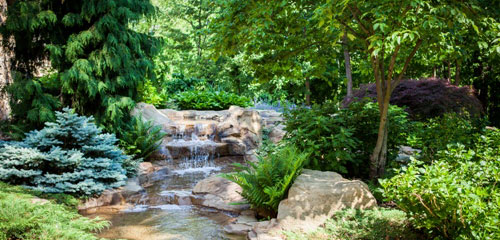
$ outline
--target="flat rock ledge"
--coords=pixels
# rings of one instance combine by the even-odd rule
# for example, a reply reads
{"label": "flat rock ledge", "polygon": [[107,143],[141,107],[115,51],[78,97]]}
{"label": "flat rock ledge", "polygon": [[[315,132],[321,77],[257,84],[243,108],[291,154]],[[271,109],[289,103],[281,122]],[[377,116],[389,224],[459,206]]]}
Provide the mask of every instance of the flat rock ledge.
{"label": "flat rock ledge", "polygon": [[240,214],[241,212],[249,209],[251,207],[247,204],[237,204],[245,202],[245,199],[239,194],[242,190],[240,186],[235,183],[228,180],[224,178],[216,176],[212,176],[201,181],[197,183],[192,192],[199,200],[198,203],[199,205],[220,210],[227,211]]}
{"label": "flat rock ledge", "polygon": [[335,212],[346,208],[367,209],[375,207],[377,203],[367,185],[361,181],[357,180],[348,180],[344,178],[339,174],[334,172],[326,172],[304,169],[301,175],[295,181],[289,191],[288,198],[280,202],[279,206],[277,219],[280,227],[284,230],[289,231],[302,231],[306,232],[313,231],[327,220],[333,216]]}

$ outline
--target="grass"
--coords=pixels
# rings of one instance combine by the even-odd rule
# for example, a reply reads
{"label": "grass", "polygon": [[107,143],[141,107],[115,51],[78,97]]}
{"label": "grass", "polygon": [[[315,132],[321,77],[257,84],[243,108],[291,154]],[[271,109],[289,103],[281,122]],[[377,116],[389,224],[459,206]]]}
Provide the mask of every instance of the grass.
{"label": "grass", "polygon": [[287,239],[294,240],[304,240],[308,239],[327,240],[359,239],[368,240],[392,239],[396,240],[403,239],[407,240],[420,239],[418,234],[411,228],[404,212],[398,210],[378,208],[379,209],[365,210],[350,209],[337,212],[334,216],[325,223],[325,225],[310,233],[301,233],[285,232]]}
{"label": "grass", "polygon": [[[50,240],[54,239],[63,240],[88,240],[99,239],[92,233],[107,227],[109,222],[98,219],[90,219],[83,217],[77,213],[75,207],[78,203],[78,200],[68,195],[62,194],[44,194],[34,191],[28,190],[19,186],[13,186],[0,182],[0,240],[13,240],[17,239],[32,240]],[[50,200],[47,202],[38,202],[35,200],[37,196]]]}

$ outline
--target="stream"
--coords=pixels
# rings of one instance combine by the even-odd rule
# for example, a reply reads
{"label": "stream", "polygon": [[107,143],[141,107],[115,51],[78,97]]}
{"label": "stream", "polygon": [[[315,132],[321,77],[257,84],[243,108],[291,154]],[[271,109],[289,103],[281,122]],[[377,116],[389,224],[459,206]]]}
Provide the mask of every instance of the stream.
{"label": "stream", "polygon": [[111,221],[111,226],[99,233],[99,237],[111,239],[150,240],[167,240],[174,239],[189,240],[212,239],[226,239],[237,240],[246,238],[242,236],[229,235],[223,232],[223,226],[233,220],[235,216],[230,213],[189,204],[185,205],[174,200],[173,195],[189,194],[196,183],[212,175],[231,171],[233,162],[243,162],[243,157],[221,157],[208,160],[201,158],[195,159],[193,163],[198,164],[203,161],[203,165],[186,167],[187,158],[179,162],[169,162],[165,168],[148,176],[148,179],[137,179],[141,182],[146,180],[145,192],[137,199],[132,202],[131,207],[118,212],[100,212],[86,215],[90,218],[98,217]]}

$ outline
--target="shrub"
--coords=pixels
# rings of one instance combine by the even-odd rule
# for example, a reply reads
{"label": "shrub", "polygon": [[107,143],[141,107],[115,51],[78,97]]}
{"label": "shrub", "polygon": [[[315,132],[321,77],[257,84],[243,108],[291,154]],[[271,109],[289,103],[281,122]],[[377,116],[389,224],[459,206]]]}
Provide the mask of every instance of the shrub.
{"label": "shrub", "polygon": [[479,133],[484,127],[484,122],[477,119],[472,119],[467,115],[460,115],[456,113],[446,113],[444,115],[421,122],[415,122],[412,128],[412,133],[409,135],[408,142],[412,147],[422,150],[422,156],[425,161],[431,161],[438,151],[447,149],[447,145],[460,143],[466,146],[470,146],[473,142],[474,138],[473,139],[474,134]]}
{"label": "shrub", "polygon": [[165,88],[168,94],[172,95],[187,91],[202,90],[209,88],[208,84],[206,80],[192,77],[188,78],[187,78],[182,74],[174,73],[172,76],[172,80],[168,81],[164,84],[164,88]]}
{"label": "shrub", "polygon": [[[475,96],[473,91],[468,87],[460,87],[453,85],[446,80],[432,79],[410,80],[403,80],[395,89],[391,96],[390,103],[407,109],[412,119],[421,120],[440,116],[448,112],[462,113],[467,112],[472,116],[479,117],[482,112],[482,106],[480,102]],[[356,90],[352,99],[344,99],[344,104],[347,105],[354,101],[358,101],[367,97],[376,100],[376,86],[372,82],[371,84],[361,85],[360,89]]]}
{"label": "shrub", "polygon": [[103,134],[99,128],[93,123],[93,119],[77,115],[70,109],[66,108],[61,112],[56,112],[56,122],[48,122],[42,130],[29,132],[23,142],[8,142],[0,145],[0,180],[15,184],[25,185],[43,192],[56,193],[68,193],[76,195],[88,195],[99,194],[105,189],[118,187],[124,185],[126,177],[126,172],[122,167],[122,163],[131,160],[114,144],[118,141],[113,134]]}
{"label": "shrub", "polygon": [[[157,150],[160,145],[161,141],[166,134],[162,130],[160,126],[155,126],[152,121],[143,121],[141,116],[137,117],[133,117],[129,125],[129,128],[121,135],[120,140],[120,145],[124,150],[126,154],[131,156],[138,161],[145,160],[153,153]],[[135,168],[132,168],[129,170],[126,168],[128,172],[135,170]]]}
{"label": "shrub", "polygon": [[[352,104],[346,109],[339,109],[334,106],[327,104],[320,106],[314,106],[310,109],[302,108],[295,109],[285,114],[287,137],[287,141],[295,145],[302,151],[311,152],[311,156],[306,163],[306,167],[318,170],[335,171],[342,173],[350,177],[366,177],[369,169],[369,157],[376,143],[379,121],[379,110],[377,104],[370,102],[357,102]],[[410,124],[407,118],[407,114],[400,107],[390,106],[389,111],[389,138],[388,145],[389,159],[393,159],[396,155],[398,146],[405,142],[407,129],[408,131]]]}
{"label": "shrub", "polygon": [[407,213],[415,226],[426,230],[431,237],[451,239],[500,239],[500,215],[500,189],[497,185],[500,181],[500,130],[492,130],[483,135],[479,136],[473,146],[468,149],[460,144],[451,146],[445,151],[438,152],[438,159],[434,161],[432,165],[424,165],[416,160],[392,179],[381,181],[387,200],[394,201],[398,207]]}
{"label": "shrub", "polygon": [[168,96],[165,91],[159,91],[157,87],[152,84],[154,83],[150,80],[145,80],[139,85],[137,90],[139,94],[139,101],[154,105],[155,107],[160,108],[164,108],[168,100]]}
{"label": "shrub", "polygon": [[109,225],[108,221],[103,221],[98,218],[90,219],[80,216],[73,210],[63,205],[52,202],[43,203],[34,201],[33,193],[19,186],[16,187],[0,182],[0,240],[20,239],[29,240],[50,239],[73,240],[86,240],[99,239],[91,233],[96,231],[101,230]]}
{"label": "shrub", "polygon": [[277,149],[271,150],[268,155],[258,155],[258,163],[247,162],[248,166],[238,164],[234,164],[237,168],[237,173],[222,175],[226,178],[236,183],[242,187],[242,196],[251,204],[252,208],[269,212],[272,216],[276,214],[280,201],[286,197],[288,191],[295,179],[300,174],[304,162],[309,154],[301,152],[296,148],[292,146],[287,146]]}
{"label": "shrub", "polygon": [[248,107],[252,105],[252,103],[250,99],[246,97],[240,96],[236,94],[218,91],[187,91],[178,94],[173,97],[179,108],[183,110],[222,110],[227,109],[231,106],[234,105],[242,107]]}
{"label": "shrub", "polygon": [[382,208],[370,210],[348,209],[336,212],[333,217],[326,222],[325,225],[319,228],[315,231],[309,234],[286,232],[287,238],[292,240],[297,239],[315,239],[319,240],[323,239],[327,240],[334,239],[369,240],[392,239],[404,239],[408,240],[415,239],[419,239],[417,234],[413,232],[405,213],[401,211],[392,209],[385,209]]}

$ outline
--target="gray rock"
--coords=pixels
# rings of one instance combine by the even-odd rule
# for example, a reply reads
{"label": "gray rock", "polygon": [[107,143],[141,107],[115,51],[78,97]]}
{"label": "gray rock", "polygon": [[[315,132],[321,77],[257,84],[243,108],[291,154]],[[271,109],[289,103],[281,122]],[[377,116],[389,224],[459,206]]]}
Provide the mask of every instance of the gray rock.
{"label": "gray rock", "polygon": [[248,204],[233,204],[236,203],[241,203],[245,201],[243,197],[239,194],[242,190],[240,186],[235,183],[223,178],[215,176],[212,176],[197,183],[192,192],[202,200],[198,202],[200,205],[221,210],[239,213],[250,208]]}

